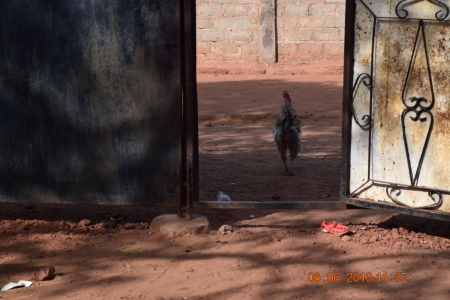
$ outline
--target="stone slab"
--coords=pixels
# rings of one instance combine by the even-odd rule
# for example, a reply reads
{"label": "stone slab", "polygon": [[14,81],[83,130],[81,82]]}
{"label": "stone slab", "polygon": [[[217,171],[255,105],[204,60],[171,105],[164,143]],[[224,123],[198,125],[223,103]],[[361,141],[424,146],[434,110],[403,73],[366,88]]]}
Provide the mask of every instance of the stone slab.
{"label": "stone slab", "polygon": [[191,235],[208,234],[210,231],[210,225],[208,220],[206,217],[199,214],[192,214],[192,220],[187,220],[184,218],[180,218],[175,214],[165,214],[157,217],[152,221],[150,228],[151,231],[172,237],[179,236]]}

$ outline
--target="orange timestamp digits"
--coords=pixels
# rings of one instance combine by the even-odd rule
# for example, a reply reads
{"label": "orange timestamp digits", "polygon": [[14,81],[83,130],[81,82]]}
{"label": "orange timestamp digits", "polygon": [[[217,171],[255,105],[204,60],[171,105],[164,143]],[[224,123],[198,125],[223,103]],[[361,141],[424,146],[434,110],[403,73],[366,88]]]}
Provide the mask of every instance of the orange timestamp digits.
{"label": "orange timestamp digits", "polygon": [[362,283],[379,282],[405,282],[408,274],[408,272],[396,272],[392,273],[382,272],[375,273],[367,272],[347,272],[349,273],[329,272],[324,274],[317,272],[309,272],[307,275],[307,282],[327,282],[331,283],[336,282],[351,283],[364,282]]}

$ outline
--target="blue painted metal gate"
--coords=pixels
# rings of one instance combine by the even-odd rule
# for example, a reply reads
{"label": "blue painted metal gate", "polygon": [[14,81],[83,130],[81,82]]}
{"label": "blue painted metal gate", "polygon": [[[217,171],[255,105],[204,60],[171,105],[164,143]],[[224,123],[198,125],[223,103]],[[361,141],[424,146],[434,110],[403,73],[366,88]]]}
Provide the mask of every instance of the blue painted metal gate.
{"label": "blue painted metal gate", "polygon": [[[31,1],[1,1],[0,9],[0,201],[71,203],[93,203],[155,205],[176,205],[184,193],[181,181],[186,182],[185,133],[186,121],[182,121],[184,74],[183,2],[164,0],[101,0]],[[191,125],[190,139],[196,135],[195,126]]]}

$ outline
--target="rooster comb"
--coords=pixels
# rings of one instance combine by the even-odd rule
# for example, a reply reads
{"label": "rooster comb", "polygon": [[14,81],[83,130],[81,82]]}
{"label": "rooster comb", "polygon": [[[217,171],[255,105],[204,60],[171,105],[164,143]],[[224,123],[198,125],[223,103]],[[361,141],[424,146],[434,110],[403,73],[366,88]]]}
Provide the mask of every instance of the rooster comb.
{"label": "rooster comb", "polygon": [[283,97],[286,99],[290,99],[290,97],[288,91],[283,91]]}

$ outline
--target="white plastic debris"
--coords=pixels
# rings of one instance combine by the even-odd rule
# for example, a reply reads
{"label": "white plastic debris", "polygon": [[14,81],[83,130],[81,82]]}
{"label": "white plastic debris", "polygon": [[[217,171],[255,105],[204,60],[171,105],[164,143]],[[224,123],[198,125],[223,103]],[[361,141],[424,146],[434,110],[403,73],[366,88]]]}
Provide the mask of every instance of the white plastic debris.
{"label": "white plastic debris", "polygon": [[13,288],[20,287],[28,287],[32,285],[32,282],[30,281],[21,280],[16,283],[11,282],[5,285],[1,290],[2,291],[6,291]]}
{"label": "white plastic debris", "polygon": [[220,201],[231,201],[230,197],[222,192],[221,190],[217,196],[217,200]]}

